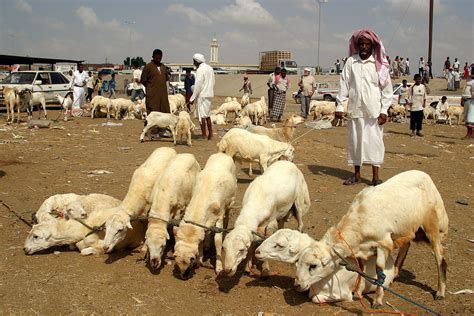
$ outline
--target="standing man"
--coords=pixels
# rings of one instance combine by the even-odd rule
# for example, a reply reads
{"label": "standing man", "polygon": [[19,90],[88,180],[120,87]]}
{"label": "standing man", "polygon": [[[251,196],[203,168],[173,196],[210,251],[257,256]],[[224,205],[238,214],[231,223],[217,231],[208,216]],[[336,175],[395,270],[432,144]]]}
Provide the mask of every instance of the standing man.
{"label": "standing man", "polygon": [[[196,109],[201,126],[202,136],[204,139],[207,135],[208,140],[212,140],[212,123],[210,118],[211,112],[211,103],[214,96],[214,90],[213,92],[215,81],[213,68],[205,63],[205,56],[199,53],[193,54],[193,62],[196,68],[196,76],[193,93],[190,99],[191,104],[196,100]],[[207,134],[206,131],[206,125],[207,127]]]}
{"label": "standing man", "polygon": [[422,130],[422,126],[426,96],[426,91],[425,86],[422,82],[422,78],[419,74],[415,74],[414,79],[415,83],[410,90],[410,109],[411,107],[410,116],[410,123],[411,135],[412,137],[416,135],[422,137],[423,135]]}
{"label": "standing man", "polygon": [[451,63],[449,59],[449,58],[448,56],[444,63],[443,71],[446,76],[448,72],[451,67]]}
{"label": "standing man", "polygon": [[86,102],[91,102],[93,93],[94,91],[94,79],[91,71],[89,71],[88,74],[89,77],[86,85],[87,89],[87,91]]}
{"label": "standing man", "polygon": [[74,90],[73,91],[73,103],[71,113],[73,116],[78,117],[82,116],[82,105],[84,101],[84,97],[85,89],[89,76],[84,70],[83,64],[78,64],[78,69],[72,74],[70,89]]}
{"label": "standing man", "polygon": [[340,74],[341,70],[341,65],[339,59],[337,59],[335,64],[336,68],[336,73],[339,74]]}
{"label": "standing man", "polygon": [[382,43],[377,34],[368,29],[362,29],[353,33],[350,40],[349,57],[342,72],[340,82],[340,90],[337,97],[336,117],[343,118],[343,102],[348,99],[348,112],[350,119],[348,126],[348,163],[354,166],[354,175],[342,183],[349,186],[361,182],[360,168],[364,164],[372,164],[372,182],[374,186],[383,183],[379,176],[379,167],[383,162],[384,156],[383,127],[387,119],[387,111],[392,103],[393,93],[389,70],[389,64],[385,57],[385,51]]}
{"label": "standing man", "polygon": [[274,94],[275,88],[273,85],[273,84],[275,77],[280,76],[281,70],[281,68],[277,66],[274,71],[274,72],[270,74],[267,81],[268,91],[268,99],[269,101],[268,106],[270,110],[273,106]]}
{"label": "standing man", "polygon": [[305,68],[304,70],[304,74],[299,84],[301,91],[301,98],[300,96],[301,104],[301,116],[302,116],[306,119],[309,113],[309,110],[311,98],[314,93],[316,85],[316,81],[314,77],[310,74],[311,69],[309,68]]}
{"label": "standing man", "polygon": [[239,92],[242,91],[250,97],[250,96],[252,93],[252,88],[251,83],[247,75],[244,75],[243,80],[243,85],[241,89],[239,89]]}
{"label": "standing man", "polygon": [[185,95],[185,100],[188,111],[189,112],[191,111],[190,104],[190,99],[193,93],[193,87],[195,83],[195,78],[193,74],[191,73],[191,69],[187,68],[189,69],[186,69],[186,73],[184,81]]}
{"label": "standing man", "polygon": [[405,71],[406,75],[410,75],[410,64],[408,56],[406,59],[406,64]]}
{"label": "standing man", "polygon": [[131,100],[136,102],[137,98],[141,99],[145,98],[144,87],[141,82],[141,79],[142,71],[139,66],[139,64],[135,59],[132,65],[133,69],[133,81],[131,86],[132,90],[131,95]]}
{"label": "standing man", "polygon": [[152,56],[152,61],[145,66],[142,72],[140,79],[141,83],[146,87],[146,106],[147,114],[153,111],[156,111],[166,113],[170,113],[170,109],[169,105],[167,83],[169,80],[169,75],[165,65],[164,66],[161,62],[163,54],[160,49],[154,49]]}
{"label": "standing man", "polygon": [[474,87],[473,89],[474,83],[474,71],[471,69],[471,78],[467,82],[462,95],[462,100],[464,108],[464,113],[465,125],[467,129],[466,135],[462,139],[470,139],[474,138],[473,130],[474,126]]}
{"label": "standing man", "polygon": [[453,64],[453,68],[455,72],[459,72],[460,64],[460,63],[456,57],[455,60]]}
{"label": "standing man", "polygon": [[419,75],[422,76],[423,76],[423,75],[425,64],[423,57],[420,57],[420,59],[418,63]]}

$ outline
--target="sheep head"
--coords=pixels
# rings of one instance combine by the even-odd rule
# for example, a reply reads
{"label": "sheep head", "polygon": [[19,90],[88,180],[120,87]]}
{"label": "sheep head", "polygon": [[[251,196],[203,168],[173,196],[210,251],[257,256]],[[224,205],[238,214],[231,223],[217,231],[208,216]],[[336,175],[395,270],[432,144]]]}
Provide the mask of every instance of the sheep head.
{"label": "sheep head", "polygon": [[300,255],[296,264],[297,268],[295,282],[295,286],[298,291],[305,291],[309,289],[312,284],[318,282],[323,278],[331,274],[337,267],[339,262],[340,261],[333,257],[330,246],[321,242],[316,241],[313,245],[303,250]]}
{"label": "sheep head", "polygon": [[149,264],[152,269],[158,269],[161,265],[161,258],[165,249],[167,241],[170,237],[166,229],[165,225],[164,230],[160,230],[150,229],[150,223],[149,227],[146,232],[146,239],[145,243],[147,251],[147,256]]}
{"label": "sheep head", "polygon": [[191,277],[193,268],[198,264],[200,253],[199,247],[201,242],[204,240],[205,236],[204,230],[190,224],[183,223],[179,227],[176,236],[176,241],[174,249],[174,254],[176,266],[179,270],[182,279],[187,279]]}
{"label": "sheep head", "polygon": [[78,219],[83,219],[87,218],[88,215],[83,206],[81,202],[77,200],[72,200],[64,205],[65,213],[67,219],[70,219],[67,217],[70,217]]}
{"label": "sheep head", "polygon": [[293,114],[288,119],[288,123],[295,126],[301,124],[305,122],[305,119],[299,115]]}
{"label": "sheep head", "polygon": [[236,226],[226,237],[223,243],[224,270],[224,273],[229,276],[233,276],[236,272],[238,265],[247,257],[248,249],[250,248],[252,241],[252,233],[247,227],[243,226]]}
{"label": "sheep head", "polygon": [[264,241],[255,251],[255,257],[260,260],[277,260],[283,262],[292,263],[296,262],[302,249],[307,246],[307,243],[302,242],[302,238],[303,234],[295,230],[287,229],[280,229]]}
{"label": "sheep head", "polygon": [[54,223],[48,222],[44,222],[39,224],[34,225],[28,235],[25,241],[24,247],[24,251],[26,255],[30,255],[36,252],[47,249],[56,245],[57,245],[56,240],[52,238],[53,234],[52,230],[56,229],[55,228]]}
{"label": "sheep head", "polygon": [[130,220],[130,216],[126,212],[122,211],[118,211],[118,212],[107,219],[105,223],[106,233],[104,239],[104,249],[106,253],[112,252],[115,246],[119,243],[125,239],[128,229],[133,229]]}

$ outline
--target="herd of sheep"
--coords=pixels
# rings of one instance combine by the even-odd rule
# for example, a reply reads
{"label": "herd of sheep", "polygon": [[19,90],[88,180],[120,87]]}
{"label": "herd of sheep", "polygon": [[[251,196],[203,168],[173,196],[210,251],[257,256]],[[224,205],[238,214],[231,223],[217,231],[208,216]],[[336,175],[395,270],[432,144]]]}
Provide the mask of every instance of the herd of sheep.
{"label": "herd of sheep", "polygon": [[[213,124],[227,124],[231,117],[236,126],[227,131],[217,145],[217,153],[211,155],[202,170],[194,155],[188,153],[178,154],[174,149],[166,147],[157,148],[134,172],[125,197],[121,200],[102,194],[79,195],[72,193],[54,195],[44,201],[34,216],[35,222],[25,242],[24,251],[28,255],[57,246],[68,246],[78,249],[82,255],[104,254],[120,249],[141,247],[152,270],[161,267],[166,247],[174,239],[174,262],[181,278],[189,279],[196,268],[204,264],[203,257],[213,237],[215,249],[215,271],[217,275],[232,277],[244,261],[245,272],[250,272],[255,260],[262,261],[261,276],[269,277],[269,259],[296,264],[295,288],[299,291],[308,291],[310,299],[315,303],[338,301],[352,301],[353,296],[375,291],[376,295],[373,305],[379,308],[383,303],[383,289],[358,279],[358,275],[341,267],[342,258],[357,266],[367,274],[387,286],[398,276],[412,241],[424,241],[430,244],[435,256],[438,273],[438,288],[435,298],[440,299],[445,296],[447,267],[441,242],[446,238],[448,231],[448,217],[440,194],[429,176],[425,173],[414,170],[400,173],[379,186],[365,188],[354,199],[347,213],[317,241],[303,232],[303,217],[309,210],[311,201],[307,184],[301,170],[292,162],[295,150],[291,143],[297,126],[305,121],[298,115],[290,115],[279,129],[260,126],[267,122],[267,106],[263,97],[252,103],[245,95],[240,102],[230,97],[212,113]],[[145,99],[135,102],[121,98],[113,99],[97,96],[91,100],[91,118],[100,113],[116,119],[145,119],[145,125],[139,140],[144,141],[153,128],[168,129],[172,134],[174,144],[183,139],[190,146],[194,125],[186,108],[184,97],[179,94],[169,96],[171,113],[152,112],[146,116]],[[250,162],[249,174],[252,175],[252,162],[259,162],[261,174],[250,183],[243,197],[241,209],[232,228],[227,226],[230,213],[235,211],[235,200],[237,189],[235,160]],[[30,91],[5,88],[4,93],[8,111],[8,121],[22,102],[27,105],[30,119],[34,105],[41,104],[47,117],[44,96]],[[315,101],[310,105],[314,119],[334,120],[335,107],[333,103]],[[65,110],[65,121],[73,100],[57,95],[58,100]],[[283,229],[284,224],[293,216],[297,222],[297,230]],[[403,107],[392,107],[391,115],[407,115]],[[393,259],[395,249],[397,256]]]}
{"label": "herd of sheep", "polygon": [[[317,241],[303,232],[303,218],[310,208],[310,194],[303,174],[292,161],[295,148],[288,143],[294,131],[281,129],[268,129],[259,134],[237,127],[229,130],[217,144],[218,152],[209,156],[203,170],[193,155],[188,153],[178,154],[173,148],[163,147],[156,149],[134,172],[125,197],[121,200],[100,194],[78,195],[72,193],[55,195],[45,200],[34,216],[36,222],[25,241],[24,250],[28,255],[56,246],[68,245],[79,250],[82,255],[102,254],[125,248],[135,248],[141,245],[150,268],[157,269],[161,266],[166,247],[174,239],[174,264],[181,278],[189,279],[197,267],[205,264],[203,258],[213,237],[215,249],[215,273],[223,277],[234,276],[242,262],[249,273],[255,260],[262,261],[261,276],[269,276],[270,269],[268,261],[273,260],[296,264],[295,288],[299,291],[309,291],[309,297],[315,303],[353,300],[353,295],[376,291],[375,308],[382,305],[383,289],[357,280],[357,274],[341,267],[341,256],[387,286],[398,276],[412,241],[424,241],[430,244],[435,255],[438,273],[437,299],[444,298],[446,290],[446,264],[442,242],[448,234],[448,219],[442,199],[432,180],[426,173],[414,170],[400,173],[379,186],[364,188],[355,198],[346,214]],[[235,159],[260,163],[262,174],[252,181],[244,194],[241,209],[232,228],[227,225],[230,214],[236,211],[235,200],[237,188]],[[294,216],[298,230],[283,229],[284,224]],[[288,126],[297,126],[297,115],[288,119]],[[396,260],[391,256],[398,250]]]}

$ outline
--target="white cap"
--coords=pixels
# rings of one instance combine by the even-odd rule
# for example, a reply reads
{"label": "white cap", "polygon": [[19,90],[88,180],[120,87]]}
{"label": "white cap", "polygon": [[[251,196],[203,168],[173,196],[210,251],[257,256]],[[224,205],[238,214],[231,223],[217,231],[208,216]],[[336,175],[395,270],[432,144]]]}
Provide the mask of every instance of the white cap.
{"label": "white cap", "polygon": [[311,72],[311,68],[307,67],[303,69],[305,70],[303,71],[306,71]]}
{"label": "white cap", "polygon": [[205,62],[205,58],[203,54],[197,53],[193,55],[193,60],[194,60],[200,63],[204,63]]}

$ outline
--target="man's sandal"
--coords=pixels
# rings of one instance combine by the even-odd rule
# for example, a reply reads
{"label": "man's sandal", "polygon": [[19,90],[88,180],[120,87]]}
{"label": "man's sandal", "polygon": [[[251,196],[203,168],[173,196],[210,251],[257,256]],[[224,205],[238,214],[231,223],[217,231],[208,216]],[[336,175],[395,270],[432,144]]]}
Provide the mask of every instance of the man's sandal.
{"label": "man's sandal", "polygon": [[380,179],[376,180],[373,180],[372,183],[373,186],[376,186],[383,183],[384,182]]}
{"label": "man's sandal", "polygon": [[361,179],[357,179],[357,178],[353,176],[349,178],[343,182],[343,185],[352,185],[356,184],[361,183]]}

